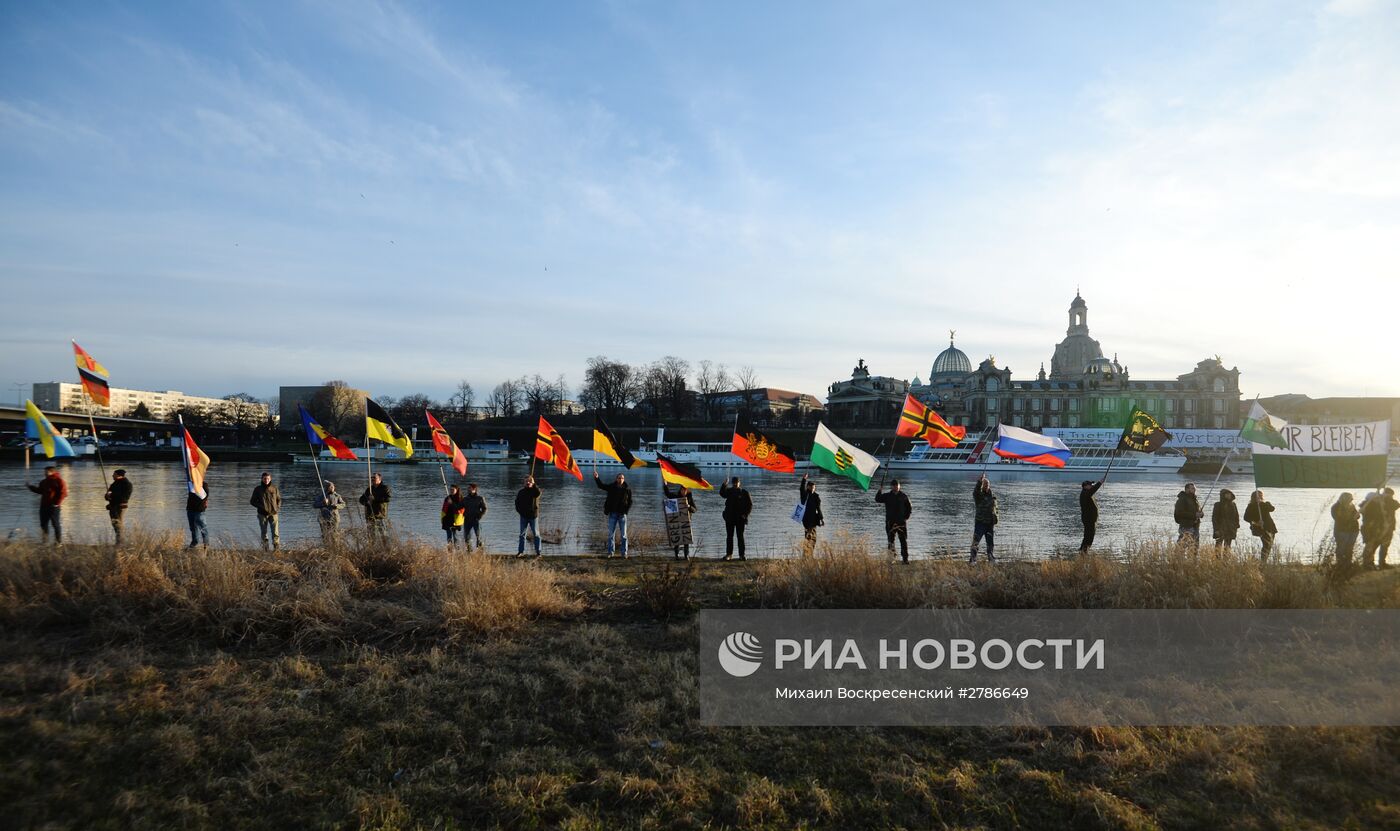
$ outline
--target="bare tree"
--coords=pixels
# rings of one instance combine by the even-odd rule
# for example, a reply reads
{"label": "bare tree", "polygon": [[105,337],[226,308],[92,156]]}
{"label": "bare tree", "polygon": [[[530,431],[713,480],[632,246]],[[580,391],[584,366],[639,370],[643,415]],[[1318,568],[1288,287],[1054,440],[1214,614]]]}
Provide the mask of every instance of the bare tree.
{"label": "bare tree", "polygon": [[556,412],[561,395],[559,389],[554,382],[548,381],[537,373],[529,377],[522,377],[518,382],[522,391],[523,398],[527,411],[537,415],[551,415]]}
{"label": "bare tree", "polygon": [[725,365],[721,364],[716,365],[708,360],[699,361],[696,377],[696,384],[702,398],[704,421],[709,421],[719,417],[719,412],[722,408],[718,406],[721,393],[728,391],[733,381]]}
{"label": "bare tree", "polygon": [[251,430],[259,426],[263,420],[262,411],[257,398],[247,393],[236,393],[224,397],[225,405],[210,413],[210,423],[227,425],[237,428],[240,432]]}
{"label": "bare tree", "polygon": [[609,419],[631,405],[639,395],[639,373],[629,364],[612,360],[600,355],[588,359],[584,383],[579,392],[580,402],[586,407],[602,411]]}
{"label": "bare tree", "polygon": [[407,430],[411,427],[425,422],[424,410],[437,407],[436,403],[424,394],[418,393],[408,395],[399,399],[391,406],[386,405],[385,407],[403,429]]}
{"label": "bare tree", "polygon": [[748,365],[738,368],[734,373],[734,386],[743,393],[740,408],[746,416],[751,414],[752,400],[752,392],[759,387],[758,377],[753,367]]}
{"label": "bare tree", "polygon": [[506,417],[513,417],[521,411],[522,394],[519,382],[513,379],[508,379],[496,385],[488,399],[487,407],[493,416]]}
{"label": "bare tree", "polygon": [[469,418],[475,402],[475,393],[471,384],[465,380],[461,380],[458,385],[455,392],[449,400],[450,407],[455,410],[461,418]]}
{"label": "bare tree", "polygon": [[656,410],[658,416],[677,418],[684,418],[690,414],[691,400],[687,382],[690,367],[687,361],[674,356],[667,356],[649,365],[645,373],[643,383],[646,398]]}
{"label": "bare tree", "polygon": [[312,397],[310,404],[314,417],[331,433],[343,439],[347,437],[356,438],[363,436],[364,397],[361,392],[352,388],[342,380],[333,380],[324,383]]}

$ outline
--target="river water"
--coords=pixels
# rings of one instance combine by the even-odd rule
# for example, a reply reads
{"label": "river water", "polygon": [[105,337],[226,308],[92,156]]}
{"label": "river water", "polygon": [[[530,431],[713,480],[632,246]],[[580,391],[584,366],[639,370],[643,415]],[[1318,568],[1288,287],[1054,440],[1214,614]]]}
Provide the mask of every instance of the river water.
{"label": "river water", "polygon": [[[284,545],[319,538],[313,504],[318,488],[314,467],[304,464],[221,464],[215,461],[208,474],[211,502],[207,518],[212,536],[224,543],[257,544],[257,516],[248,501],[263,469],[270,470],[284,497],[281,530]],[[1021,473],[993,473],[991,482],[999,498],[1000,522],[996,530],[999,555],[1013,559],[1046,557],[1076,549],[1080,538],[1076,481]],[[1096,547],[1101,551],[1121,548],[1126,542],[1173,533],[1172,512],[1175,497],[1186,481],[1196,481],[1202,497],[1211,480],[1171,475],[1114,475],[1098,495],[1101,513]],[[915,510],[909,526],[912,557],[946,556],[949,550],[966,551],[972,526],[972,474],[899,472]],[[604,533],[603,492],[595,488],[587,469],[583,484],[551,468],[536,473],[543,492],[541,528],[562,531],[562,543],[544,547],[549,554],[596,554]],[[748,532],[750,556],[790,556],[801,541],[801,528],[791,520],[799,477],[755,471],[742,477],[756,504]],[[184,510],[186,485],[179,463],[131,462],[124,465],[135,488],[126,521],[129,528],[187,533]],[[438,513],[444,489],[437,465],[394,465],[381,468],[394,494],[389,514],[396,529],[429,540],[442,540]],[[1319,543],[1331,535],[1329,509],[1339,490],[1271,490],[1266,494],[1276,507],[1280,547],[1299,559],[1313,559]],[[66,539],[75,542],[108,541],[111,535],[103,506],[104,485],[96,462],[85,460],[61,466],[71,490],[63,511]],[[839,532],[866,535],[883,546],[883,508],[851,481],[817,471],[826,522],[823,540]],[[524,465],[481,466],[469,472],[490,505],[483,529],[489,549],[514,552],[518,529],[512,498],[527,470]],[[9,536],[38,536],[37,496],[25,490],[23,463],[0,463],[0,531]],[[629,470],[635,503],[629,518],[635,537],[654,541],[637,553],[656,553],[655,541],[664,537],[658,469]],[[724,554],[723,502],[716,492],[696,492],[695,553],[703,557]],[[366,485],[363,465],[324,466],[322,470],[350,504],[342,526],[362,526],[356,500]],[[1254,481],[1249,477],[1225,476],[1220,485],[1234,490],[1242,513]],[[1258,543],[1244,528],[1237,543],[1244,551],[1257,552]],[[34,482],[43,474],[41,459],[30,474]],[[1202,535],[1210,537],[1209,507]],[[617,469],[599,472],[607,482]],[[718,486],[722,472],[715,470],[712,481]],[[448,467],[448,481],[459,481]]]}

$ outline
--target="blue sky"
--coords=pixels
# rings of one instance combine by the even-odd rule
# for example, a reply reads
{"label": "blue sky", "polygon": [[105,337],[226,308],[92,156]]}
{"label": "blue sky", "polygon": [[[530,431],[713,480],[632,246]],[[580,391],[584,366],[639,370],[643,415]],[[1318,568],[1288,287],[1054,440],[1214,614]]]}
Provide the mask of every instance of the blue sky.
{"label": "blue sky", "polygon": [[989,355],[1028,378],[1062,335],[1076,286],[1089,301],[1091,331],[1140,378],[1174,377],[1215,353],[1242,370],[1245,393],[1400,394],[1400,360],[1394,347],[1400,234],[1400,3],[1338,0],[1329,4],[900,4],[532,3],[4,4],[0,10],[0,281],[9,300],[0,337],[0,380],[4,385],[72,376],[66,340],[75,337],[112,369],[114,385],[222,394],[339,378],[383,394],[445,396],[464,377],[482,394],[501,379],[536,372],[577,385],[590,354],[643,363],[667,354],[755,367],[761,382],[821,394],[863,357],[878,374],[924,376],[951,328],[974,361]]}

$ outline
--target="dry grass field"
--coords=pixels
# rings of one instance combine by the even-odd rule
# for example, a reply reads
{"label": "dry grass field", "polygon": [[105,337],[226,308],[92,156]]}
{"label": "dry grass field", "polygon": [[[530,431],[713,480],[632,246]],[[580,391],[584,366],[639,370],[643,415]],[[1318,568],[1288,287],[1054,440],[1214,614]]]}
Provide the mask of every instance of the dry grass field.
{"label": "dry grass field", "polygon": [[902,567],[858,540],[839,540],[815,559],[674,564],[669,557],[620,562],[562,556],[533,561],[459,554],[413,544],[293,548],[275,554],[252,550],[186,551],[176,539],[151,538],[115,553],[110,547],[41,549],[28,542],[0,546],[0,796],[8,828],[732,828],[777,827],[1116,828],[1400,828],[1400,729],[1040,729],[708,728],[698,724],[696,609],[703,607],[1299,608],[1400,606],[1400,572],[1342,576],[1325,567],[1272,566],[1145,545],[1122,560],[1069,559],[988,567],[933,560]]}

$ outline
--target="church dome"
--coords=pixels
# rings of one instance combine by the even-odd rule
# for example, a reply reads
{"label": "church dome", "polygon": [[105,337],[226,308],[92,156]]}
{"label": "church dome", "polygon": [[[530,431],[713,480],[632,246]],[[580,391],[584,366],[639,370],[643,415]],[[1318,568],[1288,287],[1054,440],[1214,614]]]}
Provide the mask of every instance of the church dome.
{"label": "church dome", "polygon": [[1084,370],[1084,374],[1088,375],[1093,374],[1111,376],[1120,371],[1114,361],[1104,357],[1096,357],[1088,362]]}
{"label": "church dome", "polygon": [[1071,304],[1070,308],[1071,310],[1080,309],[1087,309],[1087,304],[1077,290],[1076,295]]}
{"label": "church dome", "polygon": [[950,343],[948,348],[943,351],[936,357],[931,370],[931,379],[941,375],[958,374],[969,374],[972,370],[972,365],[968,356],[954,345],[953,334],[950,331]]}

